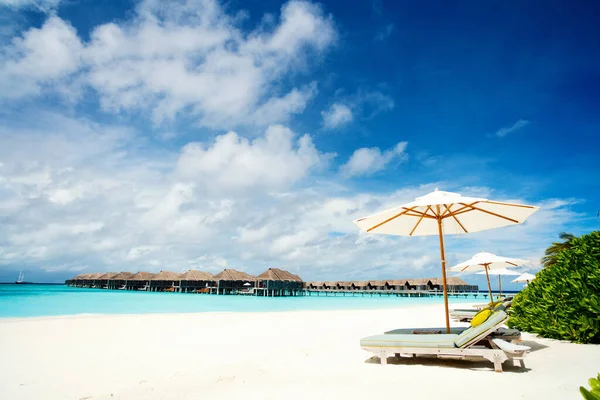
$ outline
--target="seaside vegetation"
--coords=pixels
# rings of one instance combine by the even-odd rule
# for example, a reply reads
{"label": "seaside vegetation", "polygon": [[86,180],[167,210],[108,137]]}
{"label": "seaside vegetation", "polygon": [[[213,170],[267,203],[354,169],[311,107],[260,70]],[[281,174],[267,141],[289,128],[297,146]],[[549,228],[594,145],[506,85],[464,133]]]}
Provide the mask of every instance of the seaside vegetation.
{"label": "seaside vegetation", "polygon": [[515,296],[511,309],[510,327],[537,334],[549,338],[568,340],[578,343],[600,343],[600,230],[578,237],[560,235],[565,241],[560,247],[555,243],[546,251],[545,267],[536,274],[536,279]]}
{"label": "seaside vegetation", "polygon": [[582,386],[580,386],[580,392],[585,400],[600,400],[600,372],[596,378],[589,378],[589,384],[591,387],[591,391]]}

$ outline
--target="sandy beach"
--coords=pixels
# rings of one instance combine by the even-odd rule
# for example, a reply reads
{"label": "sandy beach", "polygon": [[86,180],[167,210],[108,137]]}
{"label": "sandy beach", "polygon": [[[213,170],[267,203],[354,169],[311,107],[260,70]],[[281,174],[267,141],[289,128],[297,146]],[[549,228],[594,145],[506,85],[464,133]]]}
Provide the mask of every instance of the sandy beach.
{"label": "sandy beach", "polygon": [[382,365],[359,347],[359,338],[394,328],[421,326],[443,326],[443,313],[441,304],[374,311],[306,311],[271,313],[219,313],[83,316],[0,320],[0,399],[188,399],[209,398],[282,399],[390,398],[400,396],[413,399],[433,398],[488,399],[580,399],[578,387],[600,371],[600,346],[580,345],[523,335],[524,343],[534,348],[526,360],[527,369],[520,370],[506,362],[503,373],[494,373],[491,364],[443,360],[401,360]]}

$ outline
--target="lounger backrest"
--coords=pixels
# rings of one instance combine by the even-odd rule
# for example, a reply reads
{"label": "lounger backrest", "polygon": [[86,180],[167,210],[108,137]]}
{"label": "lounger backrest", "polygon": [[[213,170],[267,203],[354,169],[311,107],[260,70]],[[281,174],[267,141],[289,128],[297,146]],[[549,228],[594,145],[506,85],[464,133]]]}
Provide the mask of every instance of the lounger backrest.
{"label": "lounger backrest", "polygon": [[476,327],[472,327],[466,330],[457,337],[455,341],[455,345],[460,348],[465,347],[481,339],[497,329],[508,317],[505,311],[499,310],[493,313],[486,321]]}

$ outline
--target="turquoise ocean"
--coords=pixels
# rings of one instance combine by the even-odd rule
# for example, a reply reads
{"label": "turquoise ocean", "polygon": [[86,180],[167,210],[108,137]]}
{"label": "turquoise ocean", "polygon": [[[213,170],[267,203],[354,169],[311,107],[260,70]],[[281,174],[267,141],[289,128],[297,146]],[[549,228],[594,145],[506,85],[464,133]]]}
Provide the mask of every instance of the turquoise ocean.
{"label": "turquoise ocean", "polygon": [[[413,297],[363,296],[318,296],[286,297],[224,296],[196,294],[146,292],[75,288],[62,285],[50,285],[36,284],[30,285],[0,284],[0,318],[52,316],[92,314],[136,314],[159,313],[235,312],[263,312],[305,310],[337,310],[399,308],[406,306],[433,304],[442,304],[444,300],[440,297],[417,298]],[[450,297],[450,304],[476,301],[474,296]],[[485,301],[482,295],[478,295],[477,300]]]}

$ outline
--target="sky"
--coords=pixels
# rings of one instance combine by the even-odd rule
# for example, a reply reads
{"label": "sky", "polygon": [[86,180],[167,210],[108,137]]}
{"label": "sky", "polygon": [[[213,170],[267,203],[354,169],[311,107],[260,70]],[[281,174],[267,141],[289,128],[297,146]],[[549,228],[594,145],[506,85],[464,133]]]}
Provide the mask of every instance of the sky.
{"label": "sky", "polygon": [[[28,281],[59,282],[80,273],[110,271],[204,270],[215,273],[227,267],[257,274],[271,267],[284,268],[308,280],[391,279],[440,276],[438,237],[409,238],[361,233],[351,220],[411,201],[437,188],[470,196],[541,206],[525,224],[467,235],[446,235],[447,265],[459,263],[482,251],[532,260],[527,270],[535,271],[546,247],[564,230],[579,235],[599,228],[600,192],[599,178],[600,76],[599,5],[592,2],[536,1],[527,2],[363,1],[310,1],[232,0],[122,1],[102,0],[0,0],[0,281],[13,281],[22,269]],[[485,288],[484,276],[462,275],[465,280]],[[504,289],[519,289],[505,279]]]}

